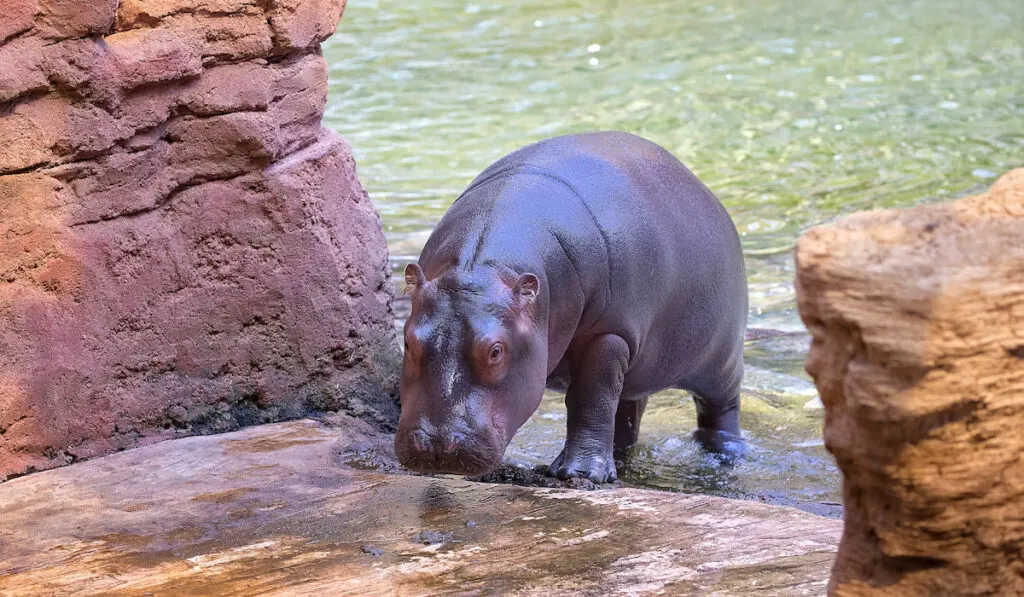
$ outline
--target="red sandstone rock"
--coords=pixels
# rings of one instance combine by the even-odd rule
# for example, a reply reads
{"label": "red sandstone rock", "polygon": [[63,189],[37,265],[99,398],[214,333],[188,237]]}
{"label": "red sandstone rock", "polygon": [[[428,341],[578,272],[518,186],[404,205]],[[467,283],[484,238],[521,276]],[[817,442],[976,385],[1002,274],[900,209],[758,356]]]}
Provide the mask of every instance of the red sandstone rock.
{"label": "red sandstone rock", "polygon": [[[126,91],[142,85],[177,80],[198,74],[201,66],[261,59],[288,54],[314,54],[318,43],[335,31],[345,4],[342,0],[307,0],[273,3],[246,0],[126,0],[120,4],[106,0],[91,3],[84,0],[48,0],[39,4],[20,0],[0,17],[0,44],[0,103],[47,88],[47,81],[75,96],[109,106]],[[105,38],[89,37],[89,33],[113,33]],[[116,27],[113,11],[117,8]]]}
{"label": "red sandstone rock", "polygon": [[835,596],[955,596],[1024,594],[1024,362],[1024,168],[1005,174],[986,194],[947,204],[861,214],[813,229],[800,238],[797,248],[797,293],[800,312],[814,338],[806,367],[814,378],[826,410],[824,438],[844,474],[845,530],[830,587]]}
{"label": "red sandstone rock", "polygon": [[210,64],[268,57],[272,50],[272,35],[266,16],[260,14],[246,15],[230,14],[230,16],[216,16],[182,15],[168,20],[169,26],[177,31],[188,32],[195,31],[199,33],[198,39],[203,49],[204,64]]}
{"label": "red sandstone rock", "polygon": [[[319,124],[326,100],[326,65],[315,43],[325,35],[320,25],[281,60],[272,43],[271,24],[282,8],[253,0],[125,0],[121,3],[43,0],[16,4],[0,21],[0,56],[20,59],[0,62],[0,100],[11,104],[0,120],[0,353],[0,478],[165,438],[299,416],[312,411],[341,409],[388,426],[398,413],[394,397],[397,348],[392,324],[390,272],[378,218],[358,181],[348,145]],[[342,2],[314,2],[324,24],[340,16]],[[294,14],[305,14],[302,3],[292,4]]]}
{"label": "red sandstone rock", "polygon": [[122,31],[131,29],[158,26],[167,19],[179,15],[197,15],[201,17],[252,15],[263,15],[264,0],[121,0],[117,8],[116,21],[118,30]]}
{"label": "red sandstone rock", "polygon": [[114,23],[118,0],[38,0],[34,18],[34,29],[43,37],[51,39],[60,39],[77,38],[92,35],[104,35],[110,31]]}
{"label": "red sandstone rock", "polygon": [[29,36],[16,38],[0,46],[0,102],[6,102],[24,94],[46,90],[50,85],[43,67],[45,58],[44,49],[46,42],[41,38]]}
{"label": "red sandstone rock", "polygon": [[283,53],[306,49],[317,45],[334,33],[341,19],[347,0],[269,0],[270,23],[273,30],[275,53]]}
{"label": "red sandstone rock", "polygon": [[7,42],[10,38],[28,31],[32,29],[38,0],[8,0],[4,5],[4,10],[0,12],[0,43]]}
{"label": "red sandstone rock", "polygon": [[[269,77],[264,74],[268,66],[248,62],[212,67],[206,70],[201,78],[185,90],[179,98],[179,105],[198,116],[210,116],[238,111],[265,111],[273,98],[276,77]],[[315,57],[303,56],[306,61]]]}
{"label": "red sandstone rock", "polygon": [[120,102],[123,91],[121,87],[121,74],[117,60],[105,39],[94,37],[88,37],[45,45],[42,51],[43,61],[40,66],[43,76],[56,88],[75,91],[70,95],[109,110],[116,108]]}
{"label": "red sandstone rock", "polygon": [[10,114],[0,118],[0,138],[6,141],[0,145],[0,174],[77,159],[110,149],[115,143],[130,136],[132,131],[122,122],[101,107],[87,102],[79,102],[54,94],[50,94],[19,103],[14,108]]}
{"label": "red sandstone rock", "polygon": [[144,29],[117,33],[105,38],[105,43],[118,70],[119,80],[123,89],[131,89],[145,85],[191,78],[202,73],[202,59],[198,51],[189,41],[187,37],[180,36],[177,32],[166,29]]}

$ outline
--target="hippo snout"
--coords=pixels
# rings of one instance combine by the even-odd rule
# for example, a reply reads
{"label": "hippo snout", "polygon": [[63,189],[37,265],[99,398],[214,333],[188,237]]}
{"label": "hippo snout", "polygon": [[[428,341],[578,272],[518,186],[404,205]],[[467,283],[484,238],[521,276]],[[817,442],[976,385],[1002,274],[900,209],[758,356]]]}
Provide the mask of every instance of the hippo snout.
{"label": "hippo snout", "polygon": [[460,446],[466,441],[464,435],[456,432],[451,432],[432,438],[422,429],[416,429],[410,433],[409,438],[414,449],[420,453],[434,453],[439,457],[449,456],[455,453]]}
{"label": "hippo snout", "polygon": [[503,442],[493,433],[480,432],[476,433],[467,433],[451,430],[437,430],[432,432],[419,426],[406,429],[400,428],[395,439],[395,446],[398,459],[405,467],[418,472],[475,475],[483,474],[500,466],[504,448]]}

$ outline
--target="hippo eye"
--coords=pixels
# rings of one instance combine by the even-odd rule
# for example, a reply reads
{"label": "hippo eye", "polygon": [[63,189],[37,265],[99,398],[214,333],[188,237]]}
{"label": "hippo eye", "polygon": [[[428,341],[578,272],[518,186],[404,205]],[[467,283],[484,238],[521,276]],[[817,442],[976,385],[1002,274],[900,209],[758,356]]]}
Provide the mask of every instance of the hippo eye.
{"label": "hippo eye", "polygon": [[488,358],[489,364],[493,365],[498,363],[502,359],[504,352],[503,346],[499,343],[494,343],[491,347],[488,354]]}

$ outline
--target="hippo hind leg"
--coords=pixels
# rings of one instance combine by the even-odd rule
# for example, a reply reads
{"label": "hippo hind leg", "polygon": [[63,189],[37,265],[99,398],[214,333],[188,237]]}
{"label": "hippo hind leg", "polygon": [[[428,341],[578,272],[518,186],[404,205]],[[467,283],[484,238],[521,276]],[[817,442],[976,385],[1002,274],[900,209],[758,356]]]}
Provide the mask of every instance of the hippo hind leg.
{"label": "hippo hind leg", "polygon": [[563,392],[567,391],[571,383],[571,372],[569,363],[566,359],[562,359],[556,366],[554,370],[548,377],[546,381],[546,387],[551,390],[559,392]]}
{"label": "hippo hind leg", "polygon": [[619,401],[616,412],[614,438],[614,452],[622,452],[636,444],[639,436],[640,423],[648,401],[648,396],[637,399]]}
{"label": "hippo hind leg", "polygon": [[[738,393],[726,398],[709,398],[703,395],[694,393],[694,399],[697,410],[697,420],[698,426],[693,435],[694,439],[707,451],[724,454],[741,452],[743,442],[739,425],[739,406],[740,398]],[[726,403],[725,408],[715,404]]]}
{"label": "hippo hind leg", "polygon": [[693,396],[697,413],[697,429],[692,437],[707,451],[726,454],[742,452],[743,444],[739,422],[740,408],[740,399],[739,380],[734,383],[722,384],[680,384],[675,387],[689,391]]}

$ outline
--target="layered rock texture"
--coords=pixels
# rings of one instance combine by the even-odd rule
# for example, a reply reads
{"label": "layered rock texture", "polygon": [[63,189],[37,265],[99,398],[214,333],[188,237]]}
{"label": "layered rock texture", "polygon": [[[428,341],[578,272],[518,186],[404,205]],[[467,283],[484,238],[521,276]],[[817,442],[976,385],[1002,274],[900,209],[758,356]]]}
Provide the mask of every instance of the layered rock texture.
{"label": "layered rock texture", "polygon": [[493,595],[549,597],[658,596],[802,596],[823,594],[842,523],[788,508],[714,497],[634,489],[583,491],[472,483],[452,477],[403,476],[350,468],[345,463],[362,457],[383,439],[338,416],[329,426],[306,420],[259,426],[222,435],[179,439],[17,479],[0,486],[0,594],[6,597],[67,596],[315,596],[402,597]]}
{"label": "layered rock texture", "polygon": [[398,354],[392,324],[390,271],[379,220],[356,176],[349,148],[340,137],[320,127],[327,89],[326,65],[318,45],[336,29],[345,0],[11,0],[0,15],[0,479],[176,435],[226,430],[245,424],[296,417],[312,411],[342,409],[385,425],[396,417],[394,361]]}
{"label": "layered rock texture", "polygon": [[826,411],[825,440],[844,474],[846,527],[830,586],[833,596],[1024,595],[1024,168],[1007,173],[985,194],[947,204],[861,214],[810,231],[799,240],[796,253],[799,309],[814,338],[807,365],[819,388]]}

